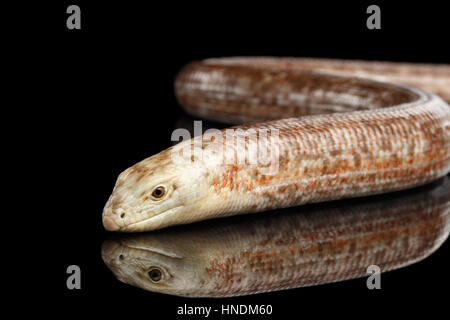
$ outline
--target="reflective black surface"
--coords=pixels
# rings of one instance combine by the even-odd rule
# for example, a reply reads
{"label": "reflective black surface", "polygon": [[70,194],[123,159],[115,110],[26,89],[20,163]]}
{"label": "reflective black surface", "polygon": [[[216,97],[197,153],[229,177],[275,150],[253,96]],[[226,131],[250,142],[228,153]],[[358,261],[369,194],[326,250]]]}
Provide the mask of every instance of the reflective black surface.
{"label": "reflective black surface", "polygon": [[186,296],[232,296],[321,284],[368,276],[367,267],[376,265],[382,273],[404,267],[422,260],[439,248],[448,237],[450,230],[450,179],[446,177],[433,183],[411,190],[363,198],[308,205],[233,218],[220,219],[153,232],[112,237],[104,242],[102,248],[102,259],[119,280],[150,291]]}

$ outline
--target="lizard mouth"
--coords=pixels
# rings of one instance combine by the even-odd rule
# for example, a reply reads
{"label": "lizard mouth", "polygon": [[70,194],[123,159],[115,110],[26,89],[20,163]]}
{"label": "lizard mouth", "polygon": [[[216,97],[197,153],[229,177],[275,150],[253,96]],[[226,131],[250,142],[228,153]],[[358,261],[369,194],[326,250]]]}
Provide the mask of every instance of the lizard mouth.
{"label": "lizard mouth", "polygon": [[119,228],[118,230],[126,232],[133,232],[143,230],[145,229],[147,231],[153,230],[159,227],[159,226],[165,218],[172,215],[176,212],[177,212],[179,208],[183,206],[184,205],[180,205],[175,207],[174,207],[162,213],[155,215],[152,216],[141,221],[135,222],[132,223]]}

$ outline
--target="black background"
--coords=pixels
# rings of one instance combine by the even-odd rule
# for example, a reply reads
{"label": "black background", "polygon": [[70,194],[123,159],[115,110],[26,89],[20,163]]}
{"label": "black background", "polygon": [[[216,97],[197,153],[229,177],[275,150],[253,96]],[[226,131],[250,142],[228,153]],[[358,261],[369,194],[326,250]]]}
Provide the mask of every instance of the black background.
{"label": "black background", "polygon": [[[423,3],[417,5],[407,2],[395,5],[379,2],[382,13],[382,30],[366,29],[366,7],[372,3],[345,4],[319,1],[307,4],[301,2],[251,2],[155,3],[147,1],[145,5],[128,2],[92,2],[75,0],[46,5],[44,14],[29,32],[32,38],[26,54],[33,71],[28,78],[36,89],[33,93],[41,105],[30,105],[28,114],[36,129],[35,143],[29,154],[39,158],[45,178],[46,193],[52,200],[36,206],[35,213],[44,216],[46,231],[37,238],[50,258],[41,262],[50,276],[45,279],[46,288],[52,295],[51,305],[63,307],[70,315],[83,316],[94,311],[105,317],[152,319],[161,317],[182,319],[176,315],[177,306],[218,306],[222,304],[273,304],[273,318],[289,318],[352,316],[356,317],[416,314],[420,310],[430,313],[443,311],[448,301],[448,263],[449,243],[445,244],[428,259],[406,268],[383,274],[381,290],[367,290],[364,278],[321,286],[226,299],[186,299],[152,293],[123,284],[116,279],[103,263],[100,254],[101,242],[109,236],[100,223],[102,208],[111,192],[117,175],[129,166],[169,146],[171,133],[178,118],[183,114],[174,97],[173,80],[178,70],[189,61],[210,57],[245,55],[300,56],[420,62],[450,63],[448,40],[449,27],[446,9]],[[72,264],[80,265],[82,272],[82,290],[66,289],[66,267]],[[66,7],[77,3],[81,8],[82,30],[66,30]],[[248,316],[222,316],[231,319]]]}

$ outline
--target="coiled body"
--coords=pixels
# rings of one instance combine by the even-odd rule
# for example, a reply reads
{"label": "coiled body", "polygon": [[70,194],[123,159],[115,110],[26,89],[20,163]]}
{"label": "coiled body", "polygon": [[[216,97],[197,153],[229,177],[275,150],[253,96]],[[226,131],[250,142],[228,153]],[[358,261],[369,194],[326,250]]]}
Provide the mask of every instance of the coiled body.
{"label": "coiled body", "polygon": [[[387,80],[400,78],[440,94],[447,100],[450,96],[450,67],[379,64],[386,70],[374,71],[376,64],[369,67],[360,62],[342,64],[348,66],[341,70],[327,60],[278,59],[237,58],[233,59],[212,59],[189,64],[178,75],[175,87],[178,100],[188,113],[201,117],[229,123],[246,123],[227,131],[207,134],[182,143],[176,148],[201,149],[201,157],[191,156],[187,161],[174,163],[173,147],[141,162],[127,171],[129,183],[118,180],[118,186],[104,210],[109,221],[104,226],[111,226],[110,219],[118,207],[133,214],[114,220],[114,230],[141,231],[228,215],[253,212],[350,197],[355,197],[409,188],[429,182],[448,173],[450,169],[450,107],[437,95],[407,86],[343,76],[346,72],[353,76],[360,70],[363,76],[375,72],[377,77]],[[167,171],[172,176],[178,174],[175,191],[169,195],[178,198],[171,207],[170,214],[161,215],[159,210],[140,202],[134,183],[142,184],[139,191],[153,188]],[[248,160],[253,151],[264,149],[266,162]],[[148,177],[157,173],[158,179],[137,179],[142,176]],[[267,143],[261,148],[255,148],[263,137]],[[119,201],[125,193],[128,201]],[[167,182],[169,192],[173,183]],[[385,71],[391,66],[395,71]],[[145,216],[144,210],[151,212]]]}

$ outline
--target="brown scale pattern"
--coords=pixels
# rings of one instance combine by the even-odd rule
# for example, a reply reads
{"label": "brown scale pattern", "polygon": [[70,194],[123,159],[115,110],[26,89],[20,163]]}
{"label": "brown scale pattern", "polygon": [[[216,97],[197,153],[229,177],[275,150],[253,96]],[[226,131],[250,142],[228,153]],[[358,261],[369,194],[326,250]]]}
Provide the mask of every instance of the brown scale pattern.
{"label": "brown scale pattern", "polygon": [[[314,73],[311,60],[261,59],[242,59],[214,59],[191,63],[179,73],[175,86],[178,100],[188,113],[209,119],[232,123],[251,122],[233,128],[242,130],[255,129],[279,130],[279,137],[271,147],[279,148],[279,164],[277,173],[270,175],[261,173],[261,166],[238,163],[218,166],[211,171],[211,190],[226,201],[218,202],[214,216],[258,211],[328,200],[387,192],[413,187],[431,181],[448,173],[450,169],[450,107],[437,96],[410,87],[332,74],[324,74],[324,61],[320,73]],[[440,93],[444,90],[441,86],[450,76],[446,66],[443,71],[433,66],[418,66],[418,72],[410,65],[411,74],[426,77],[435,75],[440,77],[437,85]],[[243,151],[224,141],[225,152],[233,155]],[[357,62],[349,75],[355,75],[356,66],[363,68],[366,75],[372,69]],[[394,66],[399,73],[405,74],[406,64]],[[385,77],[389,78],[394,72],[386,72]],[[254,123],[269,119],[282,119]],[[391,65],[380,64],[385,69]],[[416,78],[414,84],[421,84]]]}
{"label": "brown scale pattern", "polygon": [[306,71],[311,71],[339,75],[366,78],[393,83],[398,83],[415,87],[431,92],[438,95],[448,102],[450,102],[450,66],[445,64],[415,63],[386,62],[378,61],[347,60],[310,58],[282,58],[260,57],[235,57],[223,59],[208,59],[204,63],[234,66],[249,66],[271,70]]}

